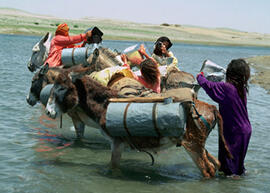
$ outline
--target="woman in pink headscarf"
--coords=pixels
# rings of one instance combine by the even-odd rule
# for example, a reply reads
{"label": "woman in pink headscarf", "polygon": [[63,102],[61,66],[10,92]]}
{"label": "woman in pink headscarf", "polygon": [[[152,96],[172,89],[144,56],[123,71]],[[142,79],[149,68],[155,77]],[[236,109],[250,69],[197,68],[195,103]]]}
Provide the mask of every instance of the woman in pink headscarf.
{"label": "woman in pink headscarf", "polygon": [[[48,63],[49,65],[49,67],[57,67],[62,66],[61,56],[62,50],[62,49],[66,48],[81,47],[85,46],[87,38],[90,37],[91,37],[92,33],[91,31],[87,31],[86,33],[73,36],[69,36],[69,28],[67,24],[65,23],[59,25],[58,26],[55,33],[55,37],[52,39],[49,52],[48,57],[45,62],[45,64]],[[74,45],[81,42],[83,42],[83,43],[79,45]]]}

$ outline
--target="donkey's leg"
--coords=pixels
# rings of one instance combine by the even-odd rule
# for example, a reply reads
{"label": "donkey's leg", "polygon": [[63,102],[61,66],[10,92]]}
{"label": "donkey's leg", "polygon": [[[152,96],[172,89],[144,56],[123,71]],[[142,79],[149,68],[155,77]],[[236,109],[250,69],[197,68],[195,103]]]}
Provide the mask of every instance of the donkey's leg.
{"label": "donkey's leg", "polygon": [[216,169],[213,163],[208,159],[205,149],[199,145],[194,143],[183,140],[182,143],[186,150],[189,154],[194,162],[200,170],[203,176],[207,178],[209,178],[215,176]]}
{"label": "donkey's leg", "polygon": [[72,119],[73,124],[75,128],[77,138],[80,139],[84,137],[85,125],[83,121],[81,121],[81,120],[77,114],[75,113],[68,113],[69,115]]}
{"label": "donkey's leg", "polygon": [[208,158],[215,166],[216,170],[218,170],[219,169],[221,165],[218,159],[216,158],[212,155],[205,149],[206,153],[206,154]]}
{"label": "donkey's leg", "polygon": [[114,138],[112,141],[111,148],[112,152],[111,159],[111,165],[112,169],[117,168],[119,168],[120,164],[121,155],[124,148],[124,145],[123,141],[119,138]]}
{"label": "donkey's leg", "polygon": [[75,129],[77,138],[80,139],[84,137],[85,125],[82,121],[78,120],[74,120],[72,119]]}

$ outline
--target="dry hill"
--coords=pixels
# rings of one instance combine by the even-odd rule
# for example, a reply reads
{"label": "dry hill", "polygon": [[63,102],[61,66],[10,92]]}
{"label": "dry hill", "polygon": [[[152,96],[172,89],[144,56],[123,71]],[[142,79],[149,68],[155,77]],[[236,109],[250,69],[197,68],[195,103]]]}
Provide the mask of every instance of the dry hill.
{"label": "dry hill", "polygon": [[270,46],[270,34],[249,33],[230,29],[218,29],[189,26],[178,24],[168,24],[164,23],[159,25],[136,23],[133,22],[96,18],[68,19],[58,18],[50,16],[40,15],[36,15],[18,10],[14,9],[8,9],[0,8],[0,33],[34,35],[44,35],[47,31],[54,32],[58,24],[64,22],[68,23],[71,29],[71,34],[80,33],[93,26],[98,26],[104,33],[104,39],[128,40],[141,41],[153,41],[161,36],[168,36],[175,42],[221,45],[240,45],[263,46]]}

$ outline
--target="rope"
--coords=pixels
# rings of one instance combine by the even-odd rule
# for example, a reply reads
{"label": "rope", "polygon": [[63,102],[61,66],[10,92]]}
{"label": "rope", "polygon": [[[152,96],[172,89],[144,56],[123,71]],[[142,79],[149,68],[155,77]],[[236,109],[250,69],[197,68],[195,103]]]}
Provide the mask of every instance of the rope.
{"label": "rope", "polygon": [[129,107],[131,103],[128,103],[128,104],[125,109],[124,113],[123,124],[126,131],[128,135],[127,140],[128,138],[129,144],[129,145],[135,149],[136,149],[140,152],[144,152],[148,154],[150,156],[151,160],[152,161],[151,166],[154,165],[154,158],[152,154],[146,151],[141,149],[132,141],[132,137],[128,129],[126,121],[128,107]]}
{"label": "rope", "polygon": [[157,120],[156,111],[157,103],[154,103],[152,111],[152,118],[154,127],[156,132],[159,138],[161,135],[160,131],[157,125]]}

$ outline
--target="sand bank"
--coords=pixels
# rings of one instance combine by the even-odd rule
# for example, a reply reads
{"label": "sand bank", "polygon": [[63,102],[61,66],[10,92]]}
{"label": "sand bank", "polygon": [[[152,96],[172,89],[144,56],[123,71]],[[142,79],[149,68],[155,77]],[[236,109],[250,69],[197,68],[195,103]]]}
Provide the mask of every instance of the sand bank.
{"label": "sand bank", "polygon": [[147,41],[154,41],[161,36],[167,36],[174,42],[198,44],[217,45],[257,46],[270,46],[270,34],[264,34],[245,32],[237,30],[222,28],[208,28],[176,24],[168,24],[164,23],[159,25],[153,24],[137,23],[126,21],[115,20],[96,18],[83,18],[74,20],[41,15],[36,15],[18,10],[14,9],[6,9],[0,8],[0,33],[11,34],[43,35],[47,32],[55,33],[56,26],[60,23],[65,22],[70,26],[71,34],[76,34],[81,33],[90,27],[97,26],[104,32],[104,39],[111,40]]}
{"label": "sand bank", "polygon": [[256,72],[251,78],[250,83],[253,84],[257,84],[264,88],[268,93],[269,95],[270,93],[270,56],[255,56],[257,57],[247,58],[246,60],[250,65],[250,66],[256,70]]}

